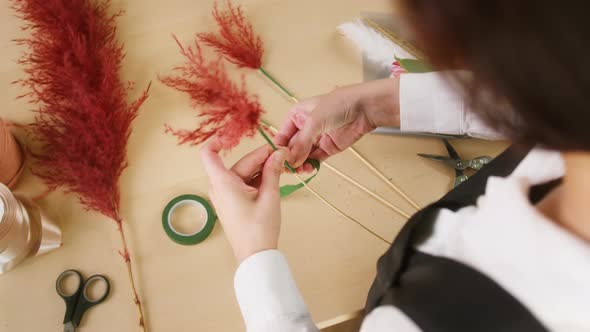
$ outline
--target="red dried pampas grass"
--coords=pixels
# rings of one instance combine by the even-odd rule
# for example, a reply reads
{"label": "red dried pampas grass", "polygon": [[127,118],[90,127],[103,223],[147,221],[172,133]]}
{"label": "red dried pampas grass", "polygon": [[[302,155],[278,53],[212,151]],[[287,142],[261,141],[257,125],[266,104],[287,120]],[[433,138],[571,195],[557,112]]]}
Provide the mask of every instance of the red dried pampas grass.
{"label": "red dried pampas grass", "polygon": [[221,138],[225,150],[236,147],[242,137],[254,135],[259,125],[263,111],[258,99],[249,97],[243,78],[240,87],[230,80],[220,60],[209,62],[205,61],[199,45],[195,40],[195,46],[186,48],[174,37],[182,55],[185,57],[185,63],[181,66],[173,68],[177,75],[160,77],[161,82],[166,85],[188,94],[193,108],[198,110],[199,116],[203,118],[198,129],[190,130],[176,130],[167,125],[166,130],[179,138],[179,144],[189,143],[195,145],[202,143],[215,134]]}
{"label": "red dried pampas grass", "polygon": [[219,35],[212,33],[202,33],[198,34],[199,40],[205,44],[213,48],[225,57],[229,61],[241,67],[245,67],[253,69],[259,69],[262,65],[262,59],[264,51],[263,41],[260,36],[255,34],[251,23],[245,19],[242,7],[233,5],[231,1],[226,0],[227,10],[219,10],[218,3],[216,2],[213,9],[212,14],[219,27]]}
{"label": "red dried pampas grass", "polygon": [[206,45],[211,47],[230,62],[235,64],[240,67],[259,70],[267,79],[275,85],[293,101],[297,102],[298,100],[290,90],[289,90],[276,79],[263,67],[262,62],[264,51],[264,46],[261,37],[255,33],[252,24],[245,18],[243,10],[240,5],[234,5],[231,0],[226,0],[226,9],[220,10],[217,1],[214,5],[212,15],[218,26],[219,30],[218,34],[212,33],[202,33],[198,34],[198,39]]}
{"label": "red dried pampas grass", "polygon": [[40,142],[40,150],[32,152],[36,158],[34,173],[41,177],[52,190],[61,187],[67,192],[77,194],[81,202],[87,209],[97,211],[116,221],[123,244],[122,254],[128,268],[134,299],[140,313],[140,326],[144,326],[144,317],[135,286],[120,211],[120,192],[118,184],[121,173],[127,166],[126,147],[131,131],[131,125],[147,96],[147,89],[137,101],[127,104],[127,96],[131,84],[122,82],[119,77],[119,70],[124,56],[122,46],[116,39],[116,20],[120,13],[109,14],[109,0],[12,0],[13,7],[19,16],[27,22],[24,28],[31,34],[27,39],[17,40],[21,44],[28,46],[28,52],[19,60],[28,76],[19,83],[30,92],[25,95],[36,108],[36,122],[30,126],[30,133],[34,139]]}

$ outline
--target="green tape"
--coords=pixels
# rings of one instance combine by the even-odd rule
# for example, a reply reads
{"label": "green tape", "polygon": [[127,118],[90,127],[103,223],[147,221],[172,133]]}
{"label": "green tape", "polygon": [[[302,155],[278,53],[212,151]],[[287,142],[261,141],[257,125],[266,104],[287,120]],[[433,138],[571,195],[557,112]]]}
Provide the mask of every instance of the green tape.
{"label": "green tape", "polygon": [[[210,203],[203,198],[195,195],[183,195],[173,199],[173,200],[168,203],[163,212],[162,217],[162,225],[168,237],[178,244],[185,245],[195,245],[205,240],[210,235],[214,228],[217,217]],[[184,205],[196,205],[204,207],[207,213],[207,219],[203,228],[195,233],[189,234],[182,233],[173,228],[171,221],[171,217],[177,207],[183,206]]]}
{"label": "green tape", "polygon": [[[298,190],[304,187],[304,183],[297,183],[299,184],[289,185],[285,185],[281,187],[280,188],[280,198],[284,198],[292,194]],[[305,180],[304,179],[305,184],[307,184],[317,176],[319,172],[320,168],[320,162],[317,160],[313,159],[309,159],[305,162],[312,165],[316,171],[312,176]]]}
{"label": "green tape", "polygon": [[[303,183],[292,185],[287,185],[280,187],[280,197],[284,198],[290,195],[305,186]],[[317,172],[309,178],[303,181],[306,185],[314,178],[318,175],[320,168],[320,161],[313,159],[309,159],[304,162],[312,165]],[[266,141],[276,152],[277,148],[270,138],[264,131],[261,127],[258,127],[260,133]],[[285,167],[293,174],[297,174],[295,169],[290,166],[288,162],[285,162]]]}

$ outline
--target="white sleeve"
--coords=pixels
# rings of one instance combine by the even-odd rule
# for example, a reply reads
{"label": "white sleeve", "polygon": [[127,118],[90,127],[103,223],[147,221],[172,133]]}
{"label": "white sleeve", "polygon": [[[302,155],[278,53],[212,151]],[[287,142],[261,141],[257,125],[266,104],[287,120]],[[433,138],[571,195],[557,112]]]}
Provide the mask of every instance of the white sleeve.
{"label": "white sleeve", "polygon": [[[248,332],[319,332],[310,314],[296,285],[284,256],[277,250],[267,250],[251,256],[241,263],[235,274],[234,285],[236,295],[245,323]],[[366,317],[361,328],[361,332],[376,332],[393,330],[401,332],[419,332],[420,330],[414,322],[395,307],[389,306],[383,306],[375,309]]]}
{"label": "white sleeve", "polygon": [[288,332],[304,332],[319,331],[312,319],[310,314],[296,285],[285,258],[278,250],[267,250],[253,255],[244,260],[237,269],[234,280],[235,293],[244,319],[247,331],[252,332],[273,332],[277,331]]}
{"label": "white sleeve", "polygon": [[384,331],[407,332],[421,332],[421,330],[411,319],[398,309],[390,305],[378,307],[371,311],[365,318],[361,327],[360,332],[379,332]]}
{"label": "white sleeve", "polygon": [[468,135],[474,137],[489,139],[502,139],[502,136],[485,125],[477,116],[468,109],[462,96],[454,90],[445,79],[441,73],[430,73],[414,74],[409,73],[400,75],[400,108],[401,130],[413,132],[425,132],[458,135]]}

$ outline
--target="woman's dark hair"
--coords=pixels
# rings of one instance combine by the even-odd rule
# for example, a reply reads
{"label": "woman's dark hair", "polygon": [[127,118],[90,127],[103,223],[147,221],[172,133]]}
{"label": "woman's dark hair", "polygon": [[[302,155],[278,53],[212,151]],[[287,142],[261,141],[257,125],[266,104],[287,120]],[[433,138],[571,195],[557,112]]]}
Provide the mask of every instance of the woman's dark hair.
{"label": "woman's dark hair", "polygon": [[[409,21],[418,41],[431,62],[438,68],[464,68],[473,72],[473,80],[459,79],[473,105],[473,110],[481,115],[488,124],[504,133],[518,143],[540,144],[557,150],[590,150],[590,26],[589,3],[585,1],[515,0],[400,0],[403,14]],[[497,105],[507,103],[511,106],[503,109]]]}

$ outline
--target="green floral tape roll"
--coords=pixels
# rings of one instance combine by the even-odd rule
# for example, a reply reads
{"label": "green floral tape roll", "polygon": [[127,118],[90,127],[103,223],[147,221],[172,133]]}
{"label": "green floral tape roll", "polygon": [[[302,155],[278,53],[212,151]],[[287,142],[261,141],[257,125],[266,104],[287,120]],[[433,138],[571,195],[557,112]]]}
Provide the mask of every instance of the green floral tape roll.
{"label": "green floral tape roll", "polygon": [[[175,242],[182,245],[195,245],[205,240],[210,235],[214,228],[217,217],[210,203],[203,198],[195,195],[183,195],[173,199],[173,200],[168,203],[163,212],[162,219],[162,225],[167,235]],[[178,207],[189,205],[203,207],[207,214],[207,219],[205,224],[202,229],[192,233],[184,233],[175,229],[171,222],[173,214]]]}

